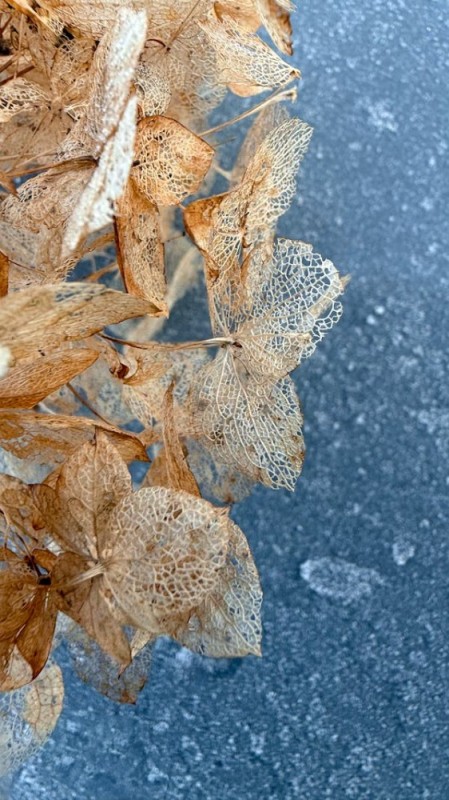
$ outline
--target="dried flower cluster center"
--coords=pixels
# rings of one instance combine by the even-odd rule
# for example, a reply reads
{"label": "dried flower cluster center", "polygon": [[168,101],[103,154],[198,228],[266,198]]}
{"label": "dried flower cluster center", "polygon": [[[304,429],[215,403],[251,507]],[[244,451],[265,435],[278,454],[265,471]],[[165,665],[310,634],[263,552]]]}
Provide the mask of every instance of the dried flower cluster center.
{"label": "dried flower cluster center", "polygon": [[[76,671],[102,693],[119,702],[134,702],[147,678],[153,643],[163,635],[205,657],[260,655],[262,591],[245,533],[231,520],[230,508],[257,484],[294,490],[305,457],[300,406],[292,374],[339,318],[345,279],[306,242],[276,238],[276,224],[295,196],[296,175],[311,138],[311,127],[288,114],[286,103],[297,95],[291,85],[300,75],[284,57],[292,54],[289,0],[0,0],[0,622],[0,775],[14,769],[51,734],[64,698],[61,671],[50,657],[65,637]],[[211,331],[209,339],[175,342],[160,333],[178,302],[195,319],[200,277],[204,277]],[[256,97],[251,108],[215,126],[210,116],[230,92],[238,98]],[[254,117],[231,170],[228,155],[228,129]],[[257,33],[264,28],[272,47]]]}

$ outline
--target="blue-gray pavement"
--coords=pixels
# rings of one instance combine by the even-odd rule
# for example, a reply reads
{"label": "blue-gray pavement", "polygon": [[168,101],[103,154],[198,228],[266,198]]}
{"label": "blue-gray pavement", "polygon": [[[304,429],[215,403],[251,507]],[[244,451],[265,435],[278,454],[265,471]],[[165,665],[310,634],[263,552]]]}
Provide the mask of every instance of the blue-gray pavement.
{"label": "blue-gray pavement", "polygon": [[[63,652],[67,702],[52,741],[16,775],[10,800],[323,800],[445,800],[449,795],[449,478],[448,317],[449,283],[448,186],[449,60],[447,3],[442,0],[303,0],[294,20],[296,35],[295,59],[303,75],[297,110],[316,130],[302,170],[297,201],[281,221],[280,233],[307,241],[353,277],[344,299],[344,317],[296,376],[306,422],[307,459],[295,495],[258,489],[234,510],[234,517],[250,538],[265,593],[263,658],[227,661],[204,660],[164,640],[157,644],[150,679],[135,708],[117,706],[77,681]],[[188,309],[194,309],[194,335],[207,335],[206,308],[201,290],[173,315],[170,329],[174,338],[187,339]]]}

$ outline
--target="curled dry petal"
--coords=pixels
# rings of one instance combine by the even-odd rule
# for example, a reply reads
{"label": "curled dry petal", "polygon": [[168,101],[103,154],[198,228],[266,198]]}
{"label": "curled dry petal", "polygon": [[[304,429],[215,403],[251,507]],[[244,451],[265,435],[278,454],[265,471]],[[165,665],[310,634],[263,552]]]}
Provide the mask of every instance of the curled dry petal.
{"label": "curled dry petal", "polygon": [[76,249],[81,241],[91,233],[101,229],[112,221],[115,205],[125,188],[132,162],[135,127],[137,100],[135,96],[130,98],[114,133],[107,142],[104,147],[97,166],[92,173],[91,177],[80,197],[76,206],[68,219],[62,246],[62,255],[65,259]]}
{"label": "curled dry petal", "polygon": [[27,362],[9,371],[7,377],[0,380],[0,408],[31,408],[52,392],[92,365],[98,359],[98,352],[84,348],[77,348],[42,356],[31,362]]}
{"label": "curled dry petal", "polygon": [[163,413],[163,445],[146,476],[146,486],[163,486],[177,490],[183,490],[197,497],[201,496],[197,483],[188,463],[176,425],[173,396],[173,385],[171,385],[165,394]]}
{"label": "curled dry petal", "polygon": [[128,182],[125,192],[117,204],[117,212],[115,220],[116,228],[117,257],[127,291],[132,295],[149,301],[155,308],[159,308],[159,314],[167,316],[168,310],[165,298],[166,289],[164,255],[164,248],[161,235],[159,213],[156,204],[140,191],[132,178]]}
{"label": "curled dry petal", "polygon": [[91,68],[92,88],[91,98],[81,122],[83,132],[89,136],[97,146],[106,145],[114,131],[120,124],[121,118],[125,116],[129,93],[140,53],[144,45],[146,34],[146,16],[143,10],[135,10],[131,7],[122,8],[115,10],[112,22],[96,51]]}
{"label": "curled dry petal", "polygon": [[66,342],[84,339],[109,325],[134,317],[143,315],[151,310],[151,304],[141,299],[131,297],[110,289],[103,285],[63,282],[44,286],[32,287],[10,294],[0,301],[0,343],[6,343],[15,359],[30,357],[37,352],[57,347]]}
{"label": "curled dry petal", "polygon": [[0,415],[0,433],[2,448],[21,459],[30,459],[34,462],[48,467],[55,466],[63,462],[84,443],[94,441],[97,431],[102,431],[118,450],[122,458],[127,462],[135,460],[149,461],[144,445],[138,436],[129,432],[120,430],[101,422],[86,418],[26,411],[9,410],[5,409]]}
{"label": "curled dry petal", "polygon": [[0,571],[0,691],[6,691],[16,689],[30,682],[41,672],[48,658],[53,638],[57,610],[47,584],[41,584],[38,570],[8,551],[4,547],[2,559],[7,558],[7,562]]}

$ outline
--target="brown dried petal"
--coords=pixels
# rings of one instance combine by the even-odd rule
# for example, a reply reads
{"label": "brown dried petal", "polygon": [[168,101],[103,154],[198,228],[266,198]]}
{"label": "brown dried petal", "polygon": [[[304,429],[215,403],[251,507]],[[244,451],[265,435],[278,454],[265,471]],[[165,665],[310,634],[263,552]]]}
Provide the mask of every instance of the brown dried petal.
{"label": "brown dried petal", "polygon": [[192,400],[191,431],[213,455],[216,460],[234,468],[254,481],[259,481],[274,488],[284,487],[293,490],[302,468],[304,456],[304,443],[302,435],[302,416],[293,382],[287,377],[273,385],[268,383],[258,384],[239,359],[237,349],[228,348],[220,351],[215,360],[198,375]]}
{"label": "brown dried petal", "polygon": [[92,350],[78,348],[50,354],[19,366],[9,371],[7,377],[0,380],[0,408],[31,408],[53,391],[69,381],[96,361],[98,357],[98,352]]}
{"label": "brown dried petal", "polygon": [[82,240],[90,234],[101,229],[112,221],[116,203],[125,188],[132,162],[135,131],[137,100],[135,96],[129,99],[122,116],[113,134],[104,147],[97,166],[93,172],[72,213],[68,219],[62,246],[62,255],[65,259],[77,248]]}
{"label": "brown dried petal", "polygon": [[7,344],[15,358],[29,357],[39,351],[58,347],[64,342],[83,339],[97,332],[106,326],[148,313],[152,307],[148,302],[112,290],[103,285],[76,283],[58,283],[32,287],[10,294],[0,301],[0,343]]}
{"label": "brown dried petal", "polygon": [[22,564],[12,564],[0,573],[0,691],[6,691],[16,689],[28,682],[38,675],[45,665],[51,648],[56,620],[56,608],[48,588],[40,585],[36,574],[22,562]]}
{"label": "brown dried petal", "polygon": [[332,262],[313,252],[312,247],[301,242],[279,239],[275,244],[271,260],[267,264],[257,252],[251,263],[247,281],[248,289],[251,293],[251,307],[247,314],[241,316],[242,322],[237,326],[236,335],[240,344],[239,358],[256,380],[276,381],[295,369],[303,359],[311,356],[318,343],[340,318],[343,309],[337,298],[342,294],[345,284]]}
{"label": "brown dried petal", "polygon": [[0,123],[4,123],[15,115],[23,112],[38,111],[44,107],[48,106],[51,101],[49,95],[36,84],[23,78],[18,77],[2,86],[0,105]]}
{"label": "brown dried petal", "polygon": [[292,27],[290,19],[290,15],[294,10],[294,4],[289,0],[256,0],[257,6],[260,16],[261,21],[277,48],[286,55],[292,55],[293,51],[292,40]]}
{"label": "brown dried petal", "polygon": [[300,76],[299,71],[283,61],[257,36],[243,30],[229,17],[222,16],[220,20],[209,19],[198,23],[214,51],[221,81],[237,94],[243,96],[254,95],[267,89],[283,85]]}
{"label": "brown dried petal", "polygon": [[102,559],[107,565],[104,578],[120,606],[139,628],[158,634],[164,622],[197,606],[212,590],[216,582],[218,571],[225,561],[228,535],[227,522],[222,513],[205,501],[182,492],[156,487],[141,490],[125,498],[116,508],[110,522],[111,545],[102,552]]}
{"label": "brown dried petal", "polygon": [[139,437],[134,434],[116,429],[103,423],[86,418],[44,414],[25,411],[5,410],[0,413],[0,444],[6,450],[23,459],[31,459],[46,466],[60,464],[86,441],[93,441],[98,430],[102,430],[118,451],[126,462],[136,460],[149,461],[146,450]]}
{"label": "brown dried petal", "polygon": [[163,412],[163,428],[164,450],[166,462],[167,481],[166,485],[175,490],[183,490],[195,496],[200,497],[200,492],[196,481],[187,462],[176,425],[173,396],[173,385],[171,385],[167,391],[165,396]]}
{"label": "brown dried petal", "polygon": [[[62,22],[70,27],[87,36],[97,39],[103,36],[105,32],[110,31],[117,19],[118,14],[123,10],[123,0],[75,0],[45,0],[46,7],[51,8]],[[146,9],[149,0],[127,0],[127,14],[132,10]]]}
{"label": "brown dried petal", "polygon": [[219,574],[219,579],[214,590],[195,611],[190,617],[187,626],[176,634],[176,638],[182,645],[205,656],[226,658],[241,657],[251,653],[260,656],[260,646],[262,634],[260,612],[262,600],[262,592],[258,574],[246,538],[237,525],[228,521],[230,536],[226,561]]}
{"label": "brown dried petal", "polygon": [[130,665],[120,674],[116,659],[112,658],[105,653],[93,639],[88,636],[82,628],[77,626],[67,639],[68,648],[72,659],[72,665],[78,677],[114,702],[135,704],[139,693],[147,681],[152,659],[152,643],[147,644],[133,659]]}
{"label": "brown dried petal", "polygon": [[139,63],[136,69],[134,80],[138,94],[138,101],[140,110],[143,116],[148,117],[165,114],[169,106],[171,97],[171,91],[169,82],[163,70],[159,68],[157,62],[152,62],[148,64]]}
{"label": "brown dried petal", "polygon": [[107,653],[122,666],[129,664],[131,657],[128,641],[121,624],[112,613],[113,602],[107,600],[105,596],[106,589],[102,575],[86,580],[70,589],[70,582],[76,579],[89,568],[86,560],[74,553],[64,553],[59,559],[53,571],[53,580],[63,587],[66,583],[68,588],[61,588],[57,593],[57,603],[60,610],[82,626],[86,631],[100,646]]}
{"label": "brown dried petal", "polygon": [[286,120],[265,137],[248,163],[239,186],[231,192],[194,202],[185,210],[184,217],[187,230],[206,257],[205,270],[212,324],[215,332],[232,329],[233,319],[242,301],[242,293],[246,283],[246,274],[251,268],[251,256],[256,247],[262,248],[264,259],[269,259],[277,219],[286,211],[294,194],[296,173],[308,146],[312,132],[309,126],[297,119]]}
{"label": "brown dried petal", "polygon": [[159,205],[176,205],[198,189],[211,164],[214,152],[212,147],[178,122],[167,117],[157,116],[142,119],[137,127],[134,163],[131,173],[140,191]]}
{"label": "brown dried petal", "polygon": [[104,433],[99,430],[93,442],[87,442],[64,462],[53,490],[47,486],[39,486],[35,488],[37,502],[45,518],[49,529],[56,540],[63,548],[98,561],[102,551],[109,543],[109,517],[116,504],[131,492],[132,487],[130,474],[118,452],[110,443]]}
{"label": "brown dried petal", "polygon": [[55,664],[49,664],[43,672],[30,685],[10,693],[0,695],[0,777],[16,769],[37,750],[41,747],[54,729],[62,709],[64,691],[61,669]]}
{"label": "brown dried petal", "polygon": [[116,219],[117,245],[117,257],[126,289],[131,295],[145,299],[158,308],[161,315],[167,316],[168,311],[165,299],[166,288],[164,258],[164,248],[161,236],[159,213],[156,205],[138,190],[131,178],[122,197],[118,202]]}
{"label": "brown dried petal", "polygon": [[20,532],[24,532],[33,539],[39,538],[40,534],[44,527],[44,522],[34,500],[31,488],[20,480],[9,475],[2,474],[0,477],[0,509],[4,515],[8,525],[12,526]]}

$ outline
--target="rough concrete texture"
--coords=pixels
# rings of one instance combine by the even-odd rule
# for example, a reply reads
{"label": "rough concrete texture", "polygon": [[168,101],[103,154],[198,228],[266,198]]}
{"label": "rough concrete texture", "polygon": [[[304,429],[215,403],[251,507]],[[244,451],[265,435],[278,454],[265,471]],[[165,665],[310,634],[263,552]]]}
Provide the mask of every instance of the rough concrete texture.
{"label": "rough concrete texture", "polygon": [[[308,457],[295,495],[258,489],[233,514],[251,541],[265,591],[263,658],[217,662],[200,659],[164,640],[157,644],[150,681],[136,707],[118,707],[82,685],[66,668],[66,706],[52,741],[14,779],[11,800],[178,800],[344,800],[445,800],[449,791],[449,512],[448,273],[448,20],[446,0],[303,0],[296,16],[296,61],[304,73],[297,110],[316,130],[302,171],[297,202],[282,222],[280,232],[309,242],[353,277],[346,294],[344,318],[296,375],[306,421]],[[174,313],[171,331],[176,338],[186,338],[187,313]]]}

